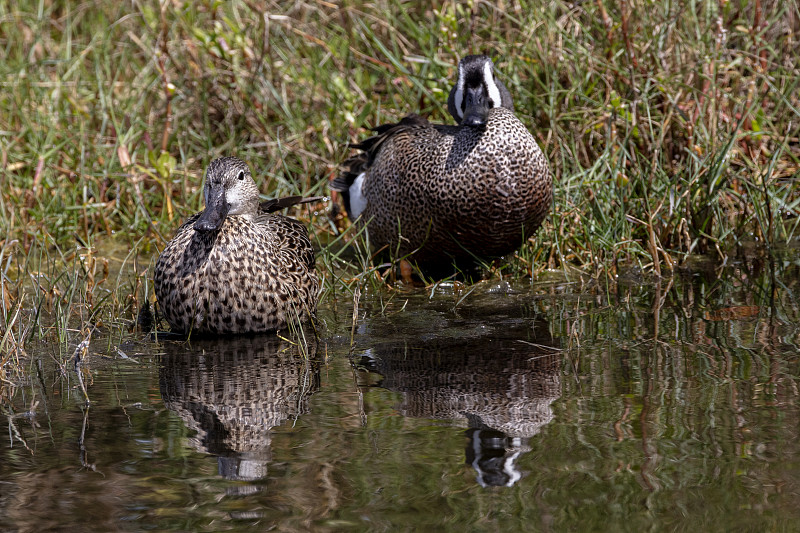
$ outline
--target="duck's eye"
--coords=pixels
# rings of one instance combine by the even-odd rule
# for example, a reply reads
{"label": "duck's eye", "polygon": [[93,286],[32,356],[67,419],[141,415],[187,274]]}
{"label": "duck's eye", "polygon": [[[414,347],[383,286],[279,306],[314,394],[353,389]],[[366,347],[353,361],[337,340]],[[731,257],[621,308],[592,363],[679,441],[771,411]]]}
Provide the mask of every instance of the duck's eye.
{"label": "duck's eye", "polygon": [[245,175],[244,171],[240,171],[238,175],[238,179],[240,180],[244,180],[245,176]]}

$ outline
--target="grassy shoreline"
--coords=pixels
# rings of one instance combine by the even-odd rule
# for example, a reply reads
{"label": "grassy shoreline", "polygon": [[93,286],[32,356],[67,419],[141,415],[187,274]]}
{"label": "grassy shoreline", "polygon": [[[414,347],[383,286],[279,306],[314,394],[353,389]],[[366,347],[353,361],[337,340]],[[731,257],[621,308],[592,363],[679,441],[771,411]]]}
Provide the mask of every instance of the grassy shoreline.
{"label": "grassy shoreline", "polygon": [[[689,255],[710,254],[722,259],[746,240],[764,246],[784,244],[797,236],[800,211],[800,9],[797,2],[703,2],[692,4],[628,3],[436,2],[429,8],[397,1],[294,3],[208,2],[74,3],[42,0],[24,6],[0,0],[0,177],[1,353],[5,360],[31,336],[43,334],[42,309],[59,321],[56,337],[64,343],[89,324],[115,324],[131,318],[150,290],[146,263],[185,216],[200,209],[204,165],[219,155],[236,155],[248,161],[265,195],[325,194],[327,183],[366,128],[417,111],[433,120],[449,122],[444,103],[460,55],[487,52],[514,96],[517,114],[532,131],[551,162],[557,195],[548,221],[516,255],[491,266],[490,276],[535,279],[546,269],[560,269],[612,281],[620,266],[633,266],[665,277]],[[318,261],[330,297],[368,282],[380,285],[363,243],[350,232],[346,238],[359,245],[348,261],[339,252],[337,232],[348,228],[343,218],[329,219],[330,202],[291,213],[308,224],[321,250]],[[109,241],[126,248],[125,274],[115,274],[100,249]]]}

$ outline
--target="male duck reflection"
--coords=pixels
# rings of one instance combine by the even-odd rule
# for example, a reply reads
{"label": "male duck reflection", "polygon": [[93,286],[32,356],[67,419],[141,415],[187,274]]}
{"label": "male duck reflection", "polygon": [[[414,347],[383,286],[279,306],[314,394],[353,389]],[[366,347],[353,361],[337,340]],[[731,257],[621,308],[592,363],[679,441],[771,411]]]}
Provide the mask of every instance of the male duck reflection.
{"label": "male duck reflection", "polygon": [[453,421],[454,425],[466,425],[468,439],[465,449],[465,462],[474,468],[477,482],[482,486],[513,486],[524,474],[517,461],[532,449],[529,441],[556,418],[551,404],[561,397],[561,355],[545,321],[509,316],[510,307],[485,305],[482,309],[468,318],[429,318],[423,332],[409,325],[393,324],[402,333],[387,342],[374,342],[356,361],[358,388],[380,387],[398,393],[395,412],[404,417]]}
{"label": "male duck reflection", "polygon": [[259,204],[259,192],[246,163],[236,157],[224,157],[212,161],[207,170],[204,188],[205,210],[190,217],[179,229],[160,255],[156,264],[154,279],[155,291],[161,312],[174,330],[184,333],[225,334],[263,332],[283,328],[289,323],[313,316],[316,312],[318,284],[314,253],[305,227],[298,221],[273,213],[279,209],[317,199],[296,197],[271,200]]}
{"label": "male duck reflection", "polygon": [[414,252],[413,258],[421,265],[441,267],[443,259],[471,262],[476,258],[496,257],[512,252],[537,230],[550,208],[552,201],[552,179],[547,162],[534,138],[514,114],[511,94],[495,75],[493,62],[487,56],[471,55],[463,58],[458,64],[458,79],[449,96],[447,108],[459,126],[432,124],[413,113],[397,123],[373,128],[377,135],[353,146],[363,151],[345,162],[346,171],[331,183],[331,189],[341,192],[349,218],[367,226],[371,241],[379,246],[387,245],[402,256]]}

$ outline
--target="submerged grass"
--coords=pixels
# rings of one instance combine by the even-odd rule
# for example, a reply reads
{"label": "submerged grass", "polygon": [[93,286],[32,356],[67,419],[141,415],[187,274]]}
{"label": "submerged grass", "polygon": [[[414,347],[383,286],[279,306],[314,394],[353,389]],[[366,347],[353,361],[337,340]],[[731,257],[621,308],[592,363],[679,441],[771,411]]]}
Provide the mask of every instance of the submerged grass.
{"label": "submerged grass", "polygon": [[[438,2],[419,4],[390,0],[371,2],[112,2],[101,0],[78,3],[51,0],[23,3],[0,0],[0,249],[3,362],[23,350],[26,337],[50,333],[62,343],[65,358],[88,325],[126,325],[149,293],[147,263],[186,215],[200,209],[203,168],[215,156],[236,155],[249,162],[265,195],[321,194],[363,129],[417,111],[433,120],[450,122],[445,103],[458,58],[468,53],[488,52],[514,96],[517,114],[535,135],[551,163],[556,185],[554,208],[543,228],[515,255],[485,267],[490,277],[535,277],[544,269],[574,269],[611,280],[620,265],[635,265],[665,276],[690,254],[728,255],[744,240],[767,246],[797,237],[800,205],[800,11],[797,1],[597,2]],[[341,217],[328,217],[329,203],[291,212],[308,223],[321,249],[318,262],[324,281],[323,297],[351,302],[365,291],[379,292],[392,264],[377,264],[366,240]],[[119,271],[98,251],[108,244],[133,250]]]}

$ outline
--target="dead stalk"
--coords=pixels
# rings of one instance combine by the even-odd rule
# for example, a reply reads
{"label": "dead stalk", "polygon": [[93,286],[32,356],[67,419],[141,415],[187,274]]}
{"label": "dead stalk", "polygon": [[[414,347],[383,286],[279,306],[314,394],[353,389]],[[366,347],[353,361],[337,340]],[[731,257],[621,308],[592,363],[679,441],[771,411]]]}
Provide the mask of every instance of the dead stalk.
{"label": "dead stalk", "polygon": [[356,282],[355,289],[353,295],[353,314],[351,330],[350,348],[351,354],[355,343],[354,338],[358,319],[359,307],[359,303],[361,294],[360,289],[360,285]]}

